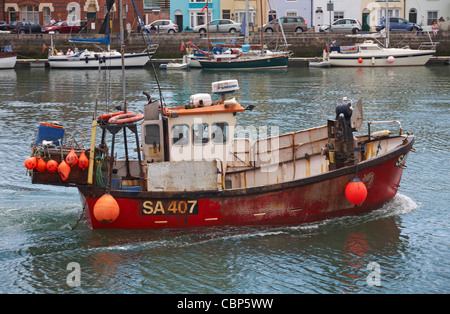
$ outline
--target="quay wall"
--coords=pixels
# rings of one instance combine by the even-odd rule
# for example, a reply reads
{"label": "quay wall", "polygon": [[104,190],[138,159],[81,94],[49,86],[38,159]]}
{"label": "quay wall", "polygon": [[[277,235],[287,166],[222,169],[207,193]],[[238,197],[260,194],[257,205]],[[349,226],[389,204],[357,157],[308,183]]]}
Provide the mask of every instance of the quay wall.
{"label": "quay wall", "polygon": [[[294,57],[318,57],[322,55],[322,51],[327,43],[331,41],[341,45],[350,45],[359,39],[341,34],[335,34],[307,32],[298,34],[287,34],[286,39]],[[0,47],[11,43],[18,52],[18,58],[46,58],[48,50],[42,49],[51,46],[51,35],[45,34],[26,34],[22,35],[12,34],[0,34]],[[151,42],[160,45],[154,58],[178,58],[182,56],[181,43],[191,41],[201,48],[207,48],[207,38],[197,33],[185,32],[175,34],[151,34]],[[404,32],[400,33],[391,33],[390,46],[395,47],[401,47],[408,45],[412,48],[418,48],[422,42],[429,42],[430,38],[427,33],[419,34],[412,32]],[[73,49],[74,45],[69,43],[69,39],[73,37],[80,38],[101,38],[101,35],[78,34],[74,36],[67,34],[52,34],[55,48],[66,52],[69,48]],[[437,49],[436,56],[450,56],[450,32],[446,31],[434,36],[430,35],[433,42],[439,42]],[[126,39],[126,52],[141,52],[145,47],[142,34],[132,33]],[[276,34],[264,34],[264,43],[271,49],[281,42]],[[227,42],[236,37],[230,34],[210,34],[210,40],[214,42]],[[259,45],[261,38],[259,34],[251,34],[250,39],[250,44]],[[120,49],[120,39],[114,36],[111,41],[111,48]],[[93,48],[92,44],[84,45],[77,44],[78,49]],[[243,43],[243,36],[236,40]],[[379,40],[384,43],[384,39],[380,38]]]}

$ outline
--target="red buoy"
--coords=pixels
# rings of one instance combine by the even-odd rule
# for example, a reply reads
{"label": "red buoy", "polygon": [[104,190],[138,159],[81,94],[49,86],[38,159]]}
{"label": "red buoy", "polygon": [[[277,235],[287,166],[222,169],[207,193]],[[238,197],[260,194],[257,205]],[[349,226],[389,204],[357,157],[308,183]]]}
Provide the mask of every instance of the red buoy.
{"label": "red buoy", "polygon": [[66,157],[66,161],[69,166],[73,166],[77,164],[78,162],[78,157],[75,152],[73,147],[70,152]]}
{"label": "red buoy", "polygon": [[58,164],[55,160],[51,159],[50,160],[46,162],[48,163],[46,165],[47,171],[52,172],[56,172],[58,169]]}
{"label": "red buoy", "polygon": [[38,160],[36,167],[36,170],[40,172],[46,171],[47,167],[46,167],[47,165],[45,161],[44,161],[42,157],[39,157]]}
{"label": "red buoy", "polygon": [[61,177],[63,181],[67,180],[67,179],[69,175],[71,170],[70,166],[65,162],[67,161],[62,160],[58,167],[58,172]]}
{"label": "red buoy", "polygon": [[364,183],[357,177],[356,177],[350,181],[347,185],[345,189],[345,194],[348,201],[353,204],[359,204],[363,202],[366,199],[367,195],[367,189]]}
{"label": "red buoy", "polygon": [[79,168],[84,169],[88,167],[89,165],[89,160],[86,156],[84,152],[85,151],[82,151],[78,160],[78,164]]}
{"label": "red buoy", "polygon": [[364,60],[360,57],[358,60],[359,63],[362,63],[363,61]]}
{"label": "red buoy", "polygon": [[109,194],[105,194],[98,199],[94,206],[93,212],[95,217],[99,222],[104,223],[110,223],[116,220],[119,215],[120,210],[117,202],[114,197]]}
{"label": "red buoy", "polygon": [[32,157],[27,158],[24,163],[25,167],[29,170],[31,170],[35,168],[37,164],[37,160],[36,156],[32,156]]}

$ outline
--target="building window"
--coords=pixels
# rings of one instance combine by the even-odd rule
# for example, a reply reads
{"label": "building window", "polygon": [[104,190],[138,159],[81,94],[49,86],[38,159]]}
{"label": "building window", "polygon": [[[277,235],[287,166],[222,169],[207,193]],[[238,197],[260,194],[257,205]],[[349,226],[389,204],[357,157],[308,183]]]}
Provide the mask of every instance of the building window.
{"label": "building window", "polygon": [[432,25],[434,20],[436,23],[438,20],[438,11],[428,11],[427,16],[427,25]]}
{"label": "building window", "polygon": [[[207,24],[206,23],[206,9],[202,14],[201,10],[190,10],[190,27],[193,28],[199,25]],[[208,20],[210,23],[212,16],[212,10],[209,10],[208,13]]]}
{"label": "building window", "polygon": [[51,18],[51,11],[49,7],[44,7],[42,13],[43,11],[43,25],[45,25],[50,24]]}
{"label": "building window", "polygon": [[296,11],[294,11],[290,10],[292,11],[287,11],[286,14],[286,16],[290,17],[294,17],[298,15],[298,12]]}
{"label": "building window", "polygon": [[[377,24],[378,26],[381,22],[381,21],[385,16],[385,11],[387,11],[383,8],[377,10]],[[389,9],[388,11],[389,17],[399,17],[400,11],[399,9]]]}
{"label": "building window", "polygon": [[20,12],[20,20],[25,21],[31,21],[39,24],[39,16],[38,7],[33,5],[24,5],[26,6],[22,6],[19,8]]}
{"label": "building window", "polygon": [[[236,15],[235,21],[238,23],[243,23],[245,14],[245,11],[235,11],[235,17]],[[249,25],[254,25],[255,17],[255,11],[251,10],[253,11],[249,11]]]}
{"label": "building window", "polygon": [[231,10],[222,10],[222,18],[225,19],[231,19]]}
{"label": "building window", "polygon": [[334,11],[334,21],[336,21],[336,20],[344,18],[344,12],[342,11]]}
{"label": "building window", "polygon": [[160,7],[160,0],[144,0],[143,5],[145,10],[146,9],[159,9]]}

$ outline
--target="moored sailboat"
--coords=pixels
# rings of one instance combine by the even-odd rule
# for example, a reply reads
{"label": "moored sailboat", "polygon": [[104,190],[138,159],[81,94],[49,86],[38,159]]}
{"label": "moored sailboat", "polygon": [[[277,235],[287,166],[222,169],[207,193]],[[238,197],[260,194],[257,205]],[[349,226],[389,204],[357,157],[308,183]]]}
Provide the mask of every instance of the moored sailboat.
{"label": "moored sailboat", "polygon": [[[428,42],[422,43],[418,49],[412,49],[408,46],[401,48],[397,48],[389,47],[390,39],[390,34],[389,19],[386,19],[385,42],[384,46],[375,43],[374,40],[367,39],[362,43],[358,43],[351,45],[325,47],[323,62],[328,62],[330,66],[345,67],[385,67],[408,66],[424,66],[428,61],[436,52],[436,47],[438,43]],[[348,35],[354,37],[371,37],[375,39],[376,36],[370,35],[361,35]],[[386,16],[388,16],[388,1],[386,1]]]}
{"label": "moored sailboat", "polygon": [[7,45],[7,46],[0,48],[4,50],[0,50],[0,69],[10,69],[14,68],[16,63],[17,57],[17,52],[12,49],[11,45]]}
{"label": "moored sailboat", "polygon": [[[219,54],[210,53],[209,51],[205,58],[198,58],[198,62],[203,69],[232,70],[282,69],[287,68],[290,54],[285,44],[282,51],[271,51],[264,48],[264,39],[262,25],[260,28],[261,41],[259,50],[250,49],[251,47],[248,43],[248,0],[246,2],[246,16],[243,25],[245,36],[245,45],[242,45],[241,48],[234,49],[230,49]],[[261,20],[261,24],[263,19],[262,4],[262,0],[260,2]]]}
{"label": "moored sailboat", "polygon": [[[54,47],[52,37],[51,49],[49,49],[48,63],[51,68],[68,69],[97,69],[101,63],[106,68],[115,68],[120,69],[122,65],[122,55],[119,51],[110,49],[110,12],[113,7],[115,0],[109,0],[107,3],[107,13],[100,29],[100,34],[105,34],[104,38],[96,39],[91,39],[71,38],[68,42],[75,43],[80,43],[96,45],[100,50],[94,51],[87,49],[80,51],[76,48],[72,51],[69,51],[65,54],[60,51],[58,52]],[[140,53],[124,53],[123,58],[124,58],[125,68],[136,68],[145,66],[145,65],[157,50],[158,45],[153,45],[147,31],[143,25],[141,27],[146,34],[148,39],[148,46]],[[133,0],[134,10],[140,15]],[[139,16],[138,20],[142,25],[142,20]]]}

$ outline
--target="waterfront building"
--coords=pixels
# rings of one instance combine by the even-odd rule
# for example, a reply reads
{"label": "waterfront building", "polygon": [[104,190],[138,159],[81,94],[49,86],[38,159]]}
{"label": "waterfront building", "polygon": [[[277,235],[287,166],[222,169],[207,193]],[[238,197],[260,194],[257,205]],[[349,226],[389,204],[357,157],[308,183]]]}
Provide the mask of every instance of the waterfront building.
{"label": "waterfront building", "polygon": [[206,15],[209,14],[208,20],[221,19],[221,9],[220,0],[208,0],[208,8],[206,9],[206,0],[170,0],[170,18],[173,22],[177,24],[180,31],[191,29],[199,25],[206,24]]}
{"label": "waterfront building", "polygon": [[[314,11],[313,16],[312,23],[316,32],[320,31],[319,30],[320,26],[324,25],[328,25],[332,23],[338,19],[345,18],[357,18],[361,23],[361,10],[362,0],[314,0],[312,10]],[[333,7],[331,11],[328,11],[328,6],[330,2]]]}
{"label": "waterfront building", "polygon": [[[2,9],[2,14],[0,18],[8,23],[12,21],[21,20],[34,22],[40,25],[46,25],[53,21],[66,20],[70,23],[75,24],[86,24],[88,31],[96,32],[99,29],[106,14],[106,0],[83,0],[75,1],[71,0],[45,1],[17,0],[4,0],[1,5]],[[134,11],[132,1],[128,0],[123,0],[123,13],[125,24],[128,30],[137,30],[137,22],[136,15]],[[119,26],[117,2],[113,7],[111,15],[113,28],[114,32],[118,31]],[[142,15],[143,10],[143,0],[135,0],[136,6]]]}
{"label": "waterfront building", "polygon": [[[312,12],[312,5],[314,1],[308,0],[270,0],[269,5],[269,11],[274,12],[276,17],[289,16],[300,16],[304,18],[307,23],[307,26],[310,27],[312,26],[313,17]],[[272,18],[270,12],[269,14],[269,22]]]}

